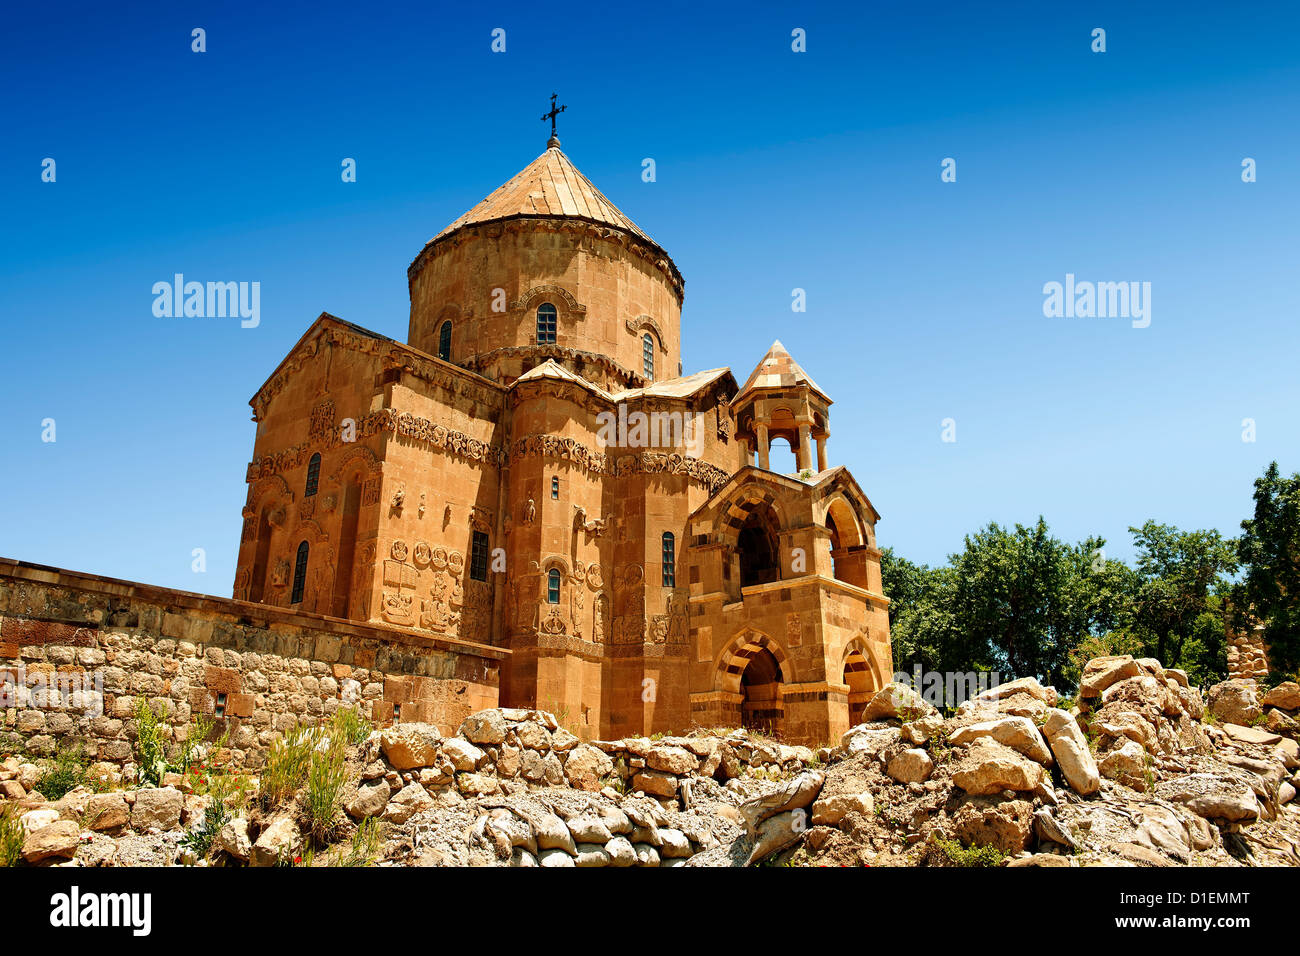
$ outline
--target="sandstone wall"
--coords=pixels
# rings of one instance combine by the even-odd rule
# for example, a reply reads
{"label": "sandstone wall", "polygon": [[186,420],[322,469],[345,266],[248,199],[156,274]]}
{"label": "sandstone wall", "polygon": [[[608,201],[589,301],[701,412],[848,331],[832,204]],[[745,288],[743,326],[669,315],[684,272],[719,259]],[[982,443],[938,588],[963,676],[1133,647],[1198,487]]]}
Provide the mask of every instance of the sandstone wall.
{"label": "sandstone wall", "polygon": [[[530,220],[471,227],[426,249],[415,262],[410,283],[411,312],[408,342],[429,354],[437,354],[439,328],[444,321],[453,321],[451,361],[480,368],[496,380],[507,381],[523,369],[507,350],[514,348],[530,349],[536,342],[536,307],[548,302],[558,309],[556,349],[572,349],[612,359],[618,370],[587,369],[584,375],[606,386],[626,386],[630,375],[639,380],[643,370],[642,337],[648,330],[655,340],[655,378],[661,380],[681,374],[680,329],[681,291],[674,276],[630,249],[622,234],[555,220]],[[498,289],[504,290],[505,311],[493,311]]]}
{"label": "sandstone wall", "polygon": [[418,719],[451,734],[468,714],[498,705],[499,672],[506,650],[381,626],[337,621],[295,611],[121,581],[0,559],[0,694],[9,689],[0,709],[0,730],[6,746],[20,746],[32,754],[50,754],[66,743],[79,743],[91,758],[120,765],[132,761],[136,699],[145,697],[179,736],[197,713],[209,714],[228,731],[234,766],[256,770],[276,735],[300,722],[313,723],[345,704],[360,706],[379,726]]}

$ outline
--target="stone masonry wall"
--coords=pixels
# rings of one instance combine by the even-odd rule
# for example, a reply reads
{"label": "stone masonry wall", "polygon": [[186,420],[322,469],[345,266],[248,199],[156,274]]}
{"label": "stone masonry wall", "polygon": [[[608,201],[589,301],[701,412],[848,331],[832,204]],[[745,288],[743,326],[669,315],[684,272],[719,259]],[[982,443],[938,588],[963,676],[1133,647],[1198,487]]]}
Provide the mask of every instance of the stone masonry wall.
{"label": "stone masonry wall", "polygon": [[359,706],[379,727],[402,721],[422,721],[451,734],[469,714],[497,705],[501,662],[510,655],[507,650],[424,635],[401,629],[336,620],[290,610],[155,587],[0,559],[0,743],[42,756],[74,743],[91,759],[122,766],[132,761],[136,699],[147,698],[176,736],[182,736],[195,714],[206,714],[227,731],[233,766],[257,770],[275,736],[299,723],[315,723],[343,705]]}
{"label": "stone masonry wall", "polygon": [[1257,626],[1246,633],[1229,633],[1227,656],[1229,679],[1247,679],[1256,680],[1267,676],[1269,669],[1262,627]]}

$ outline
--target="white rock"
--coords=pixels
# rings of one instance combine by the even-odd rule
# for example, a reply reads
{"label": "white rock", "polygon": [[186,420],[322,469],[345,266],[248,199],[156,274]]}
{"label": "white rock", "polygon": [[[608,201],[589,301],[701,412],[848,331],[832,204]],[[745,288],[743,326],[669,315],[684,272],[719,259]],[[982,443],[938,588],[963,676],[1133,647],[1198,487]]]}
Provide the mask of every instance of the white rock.
{"label": "white rock", "polygon": [[812,825],[820,825],[837,826],[849,812],[857,812],[869,817],[873,813],[874,805],[873,796],[869,791],[855,794],[839,794],[818,799],[812,806]]}
{"label": "white rock", "polygon": [[442,745],[442,752],[451,760],[454,770],[470,772],[476,770],[486,756],[485,752],[473,744],[454,736],[444,741]]}
{"label": "white rock", "polygon": [[610,857],[610,865],[615,867],[634,866],[637,862],[637,857],[630,841],[626,837],[618,836],[612,838],[606,843],[605,848]]}
{"label": "white rock", "polygon": [[932,772],[934,764],[932,759],[925,749],[915,748],[903,751],[895,756],[889,763],[886,771],[889,776],[899,783],[923,782],[928,779]]}
{"label": "white rock", "polygon": [[250,865],[257,867],[267,867],[282,863],[291,863],[299,854],[302,847],[302,839],[297,826],[292,818],[282,815],[273,820],[271,824],[262,831],[252,849],[249,858]]}
{"label": "white rock", "polygon": [[1047,711],[1047,719],[1043,726],[1043,731],[1062,774],[1071,787],[1080,795],[1087,796],[1097,792],[1100,788],[1100,775],[1086,739],[1073,716],[1057,707]]}
{"label": "white rock", "polygon": [[250,857],[252,846],[248,831],[248,821],[242,817],[237,817],[226,822],[219,831],[213,842],[212,849],[216,851],[221,851],[243,862],[247,862]]}
{"label": "white rock", "polygon": [[1052,757],[1047,745],[1033,721],[1026,717],[1018,716],[1007,716],[959,728],[950,735],[949,740],[953,745],[965,745],[980,737],[987,736],[1044,765],[1051,765]]}

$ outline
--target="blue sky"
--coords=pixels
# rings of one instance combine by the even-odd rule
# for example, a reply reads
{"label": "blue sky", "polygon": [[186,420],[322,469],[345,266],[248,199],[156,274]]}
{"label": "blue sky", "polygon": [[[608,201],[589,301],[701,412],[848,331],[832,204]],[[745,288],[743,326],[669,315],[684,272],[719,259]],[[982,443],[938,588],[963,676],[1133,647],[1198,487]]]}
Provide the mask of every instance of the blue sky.
{"label": "blue sky", "polygon": [[[549,93],[560,92],[563,149],[606,194],[672,254],[687,280],[682,336],[686,372],[728,364],[741,381],[777,337],[832,397],[830,463],[849,465],[883,516],[878,539],[917,561],[938,562],[987,521],[1030,522],[1041,513],[1063,538],[1105,535],[1111,556],[1131,556],[1127,526],[1149,519],[1234,533],[1250,511],[1251,482],[1271,459],[1300,470],[1296,232],[1300,227],[1300,13],[1294,5],[997,4],[997,11],[909,5],[704,4],[602,5],[419,4],[400,11],[320,2],[299,5],[143,4],[125,13],[94,3],[12,8],[0,44],[0,212],[0,312],[4,325],[0,555],[209,593],[229,594],[254,431],[246,402],[321,310],[403,340],[409,320],[405,268],[426,240],[543,151]],[[150,287],[179,271],[194,279],[261,282],[261,325],[243,330],[237,320],[154,318]],[[1042,285],[1065,278],[1152,283],[1151,321],[1044,318]],[[207,30],[207,53],[191,53],[191,28]],[[358,160],[358,182],[340,181],[342,158]],[[939,181],[944,157],[957,159],[957,183]],[[806,289],[807,313],[791,313],[791,289]],[[1241,182],[1242,158],[1257,160],[1258,182]],[[1090,51],[1092,28],[1107,30],[1107,52]],[[792,29],[807,30],[807,53],[791,51]],[[57,182],[41,182],[43,158],[56,159]],[[506,29],[506,53],[490,52],[495,27]],[[193,548],[206,549],[207,572],[191,571]],[[955,419],[957,442],[940,441],[943,419]],[[657,182],[640,180],[645,157],[656,160]],[[1242,442],[1242,419],[1256,420],[1257,441]],[[41,441],[45,418],[56,420],[56,442]]]}

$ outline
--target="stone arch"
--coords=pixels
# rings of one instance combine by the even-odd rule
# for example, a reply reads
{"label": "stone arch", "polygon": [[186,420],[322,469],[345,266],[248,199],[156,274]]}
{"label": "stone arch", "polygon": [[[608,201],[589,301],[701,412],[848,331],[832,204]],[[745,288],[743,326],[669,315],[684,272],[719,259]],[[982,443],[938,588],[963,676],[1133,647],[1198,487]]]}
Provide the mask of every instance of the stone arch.
{"label": "stone arch", "polygon": [[718,501],[714,510],[717,519],[715,523],[719,528],[719,541],[734,547],[738,543],[740,532],[752,508],[760,504],[770,507],[776,516],[780,533],[790,528],[789,516],[776,490],[770,487],[751,484],[736,485]]}
{"label": "stone arch", "polygon": [[668,352],[666,341],[662,327],[655,319],[647,314],[642,314],[634,318],[626,320],[626,327],[632,334],[639,335],[647,331],[652,334],[661,354],[666,356]]}
{"label": "stone arch", "polygon": [[[540,562],[537,572],[537,598],[544,615],[547,607],[555,608],[562,615],[571,602],[571,590],[578,585],[574,584],[572,563],[565,556],[558,554],[550,554]],[[550,604],[548,594],[550,582],[550,573],[553,569],[559,571],[559,600],[555,605]]]}
{"label": "stone arch", "polygon": [[788,654],[779,642],[760,631],[746,627],[736,634],[720,653],[714,668],[714,689],[740,694],[742,677],[751,660],[761,651],[768,651],[779,665],[784,683],[793,680],[792,667]]}
{"label": "stone arch", "polygon": [[330,536],[315,519],[301,519],[293,529],[290,536],[296,547],[296,542],[305,539],[314,544],[330,541]]}
{"label": "stone arch", "polygon": [[867,564],[867,533],[869,526],[861,520],[859,513],[842,493],[836,493],[825,504],[823,522],[828,534],[833,575],[836,579],[858,587],[867,588],[869,583]]}
{"label": "stone arch", "polygon": [[721,550],[728,590],[733,598],[738,598],[742,587],[756,582],[743,573],[747,555],[754,543],[746,528],[752,514],[759,512],[768,514],[765,523],[772,550],[772,573],[760,574],[760,580],[780,580],[781,572],[783,537],[790,527],[789,515],[779,496],[779,489],[763,483],[743,482],[723,488],[717,499],[696,513],[694,520],[714,529],[715,541],[723,546]]}
{"label": "stone arch", "polygon": [[471,531],[477,531],[491,535],[493,530],[493,526],[490,514],[477,506],[472,506],[469,513],[468,525]]}
{"label": "stone arch", "polygon": [[868,544],[864,524],[847,498],[840,492],[826,500],[824,508],[824,523],[830,528],[832,521],[838,538],[838,546],[842,548],[856,547]]}
{"label": "stone arch", "polygon": [[863,636],[859,635],[850,639],[846,644],[842,654],[840,672],[842,681],[849,687],[848,703],[850,726],[860,723],[862,714],[874,693],[884,686],[875,658],[871,653]]}
{"label": "stone arch", "polygon": [[551,301],[564,316],[571,316],[576,319],[585,318],[586,306],[578,302],[574,296],[560,285],[540,285],[531,288],[521,294],[514,302],[512,309],[529,314],[534,307],[545,301]]}
{"label": "stone arch", "polygon": [[564,580],[568,580],[572,575],[573,571],[572,566],[568,559],[564,556],[559,554],[551,554],[544,558],[540,564],[539,570],[544,574],[552,568],[560,568]]}
{"label": "stone arch", "polygon": [[371,449],[361,444],[354,444],[341,455],[330,477],[330,481],[334,483],[341,483],[345,473],[356,464],[362,465],[365,473],[379,472],[381,465],[379,459]]}
{"label": "stone arch", "polygon": [[793,679],[791,661],[780,644],[765,634],[750,628],[743,628],[729,643],[720,656],[715,678],[715,688],[736,696],[730,716],[742,726],[778,734],[782,732],[784,723],[783,686]]}
{"label": "stone arch", "polygon": [[295,499],[294,494],[284,477],[280,475],[273,475],[260,480],[253,485],[249,493],[247,507],[249,513],[256,513],[260,510],[263,500],[269,496],[274,499],[285,498],[290,503]]}

